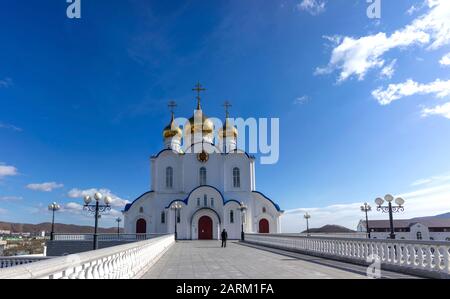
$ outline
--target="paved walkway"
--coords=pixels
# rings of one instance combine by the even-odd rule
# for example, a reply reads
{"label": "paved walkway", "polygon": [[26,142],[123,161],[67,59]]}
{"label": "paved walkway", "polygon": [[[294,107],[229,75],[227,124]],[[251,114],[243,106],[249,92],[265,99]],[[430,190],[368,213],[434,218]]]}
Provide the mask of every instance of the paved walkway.
{"label": "paved walkway", "polygon": [[[348,279],[357,279],[366,278],[365,267],[338,262],[334,262],[329,260],[276,250],[265,249],[229,241],[228,248],[221,248],[219,241],[178,241],[142,278],[197,279],[272,279],[285,278],[289,279],[310,278],[329,279],[333,278]],[[402,278],[401,274],[393,273],[394,277],[386,278]]]}

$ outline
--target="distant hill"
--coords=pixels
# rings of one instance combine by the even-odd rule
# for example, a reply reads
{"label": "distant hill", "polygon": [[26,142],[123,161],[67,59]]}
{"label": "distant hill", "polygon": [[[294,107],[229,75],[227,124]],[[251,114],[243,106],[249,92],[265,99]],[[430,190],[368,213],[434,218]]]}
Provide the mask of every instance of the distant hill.
{"label": "distant hill", "polygon": [[[319,228],[310,228],[309,231],[311,233],[350,233],[355,232],[355,231],[342,226],[336,225],[326,225]],[[307,233],[307,231],[306,230],[301,233]]]}
{"label": "distant hill", "polygon": [[441,219],[449,219],[450,217],[450,212],[446,213],[445,213],[433,216],[429,216],[419,217],[413,218],[413,220],[424,220]]}
{"label": "distant hill", "polygon": [[442,214],[434,216],[432,217],[436,218],[450,218],[450,212]]}
{"label": "distant hill", "polygon": [[[48,222],[36,224],[13,223],[5,222],[0,222],[0,230],[8,230],[14,233],[39,233],[42,231],[51,232],[51,223]],[[90,226],[83,226],[68,224],[55,223],[55,233],[94,233],[94,227]],[[117,233],[117,227],[112,227],[110,228],[99,228],[98,231],[100,233]]]}

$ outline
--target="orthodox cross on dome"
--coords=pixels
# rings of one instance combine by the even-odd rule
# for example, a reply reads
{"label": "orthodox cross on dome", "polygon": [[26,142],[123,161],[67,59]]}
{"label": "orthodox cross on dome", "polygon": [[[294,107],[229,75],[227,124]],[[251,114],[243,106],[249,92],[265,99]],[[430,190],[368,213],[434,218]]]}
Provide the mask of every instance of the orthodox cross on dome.
{"label": "orthodox cross on dome", "polygon": [[174,109],[177,107],[177,103],[175,101],[171,100],[172,101],[169,101],[167,106],[168,106],[170,111],[172,112],[170,113],[174,113]]}
{"label": "orthodox cross on dome", "polygon": [[231,103],[229,101],[225,101],[223,105],[224,108],[225,106],[226,118],[230,117],[229,116],[229,108],[232,107]]}
{"label": "orthodox cross on dome", "polygon": [[177,107],[177,103],[174,101],[172,100],[168,102],[167,106],[168,106],[172,116],[173,119],[174,116],[174,109]]}
{"label": "orthodox cross on dome", "polygon": [[191,89],[196,92],[197,92],[197,110],[201,110],[201,106],[200,103],[201,99],[200,96],[200,92],[205,91],[207,90],[201,86],[203,85],[201,85],[199,81],[195,86],[195,88]]}

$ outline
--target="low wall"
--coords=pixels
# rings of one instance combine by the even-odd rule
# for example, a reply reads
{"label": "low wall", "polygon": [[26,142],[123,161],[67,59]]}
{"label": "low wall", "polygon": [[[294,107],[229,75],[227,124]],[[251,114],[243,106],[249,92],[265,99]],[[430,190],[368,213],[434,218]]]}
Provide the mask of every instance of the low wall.
{"label": "low wall", "polygon": [[170,234],[147,240],[91,251],[59,257],[4,269],[0,269],[0,279],[36,279],[34,278],[58,279],[62,278],[69,279],[110,279],[133,278],[139,278],[148,271],[151,267],[175,242],[174,235]]}
{"label": "low wall", "polygon": [[245,234],[245,242],[321,257],[342,261],[365,265],[369,266],[376,262],[380,264],[381,269],[391,270],[409,274],[432,278],[450,278],[450,242],[418,241],[394,240],[378,240],[370,239],[306,237],[278,234]]}
{"label": "low wall", "polygon": [[7,268],[20,265],[27,264],[43,260],[49,259],[49,257],[41,256],[23,256],[25,257],[20,256],[16,256],[6,257],[0,256],[0,269],[3,268]]}
{"label": "low wall", "polygon": [[[54,234],[54,240],[48,240],[46,244],[47,249],[46,256],[61,256],[89,251],[93,250],[93,234]],[[99,249],[111,247],[154,238],[164,235],[165,234],[98,234],[98,247]]]}

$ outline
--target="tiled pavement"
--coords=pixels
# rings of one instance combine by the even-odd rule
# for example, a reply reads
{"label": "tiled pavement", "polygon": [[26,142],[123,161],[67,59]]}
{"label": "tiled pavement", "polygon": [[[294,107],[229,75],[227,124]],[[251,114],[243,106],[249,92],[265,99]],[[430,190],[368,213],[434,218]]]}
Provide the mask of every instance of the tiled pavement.
{"label": "tiled pavement", "polygon": [[[305,278],[317,278],[321,279],[342,278],[353,279],[366,278],[364,268],[360,266],[354,266],[349,269],[318,263],[312,260],[306,260],[296,257],[295,254],[288,256],[275,251],[273,252],[259,249],[234,242],[229,242],[227,248],[220,248],[220,241],[178,241],[142,278],[197,279],[271,279],[286,278],[290,279]],[[324,260],[319,258],[313,258],[317,260]],[[359,267],[356,272],[354,267]]]}

